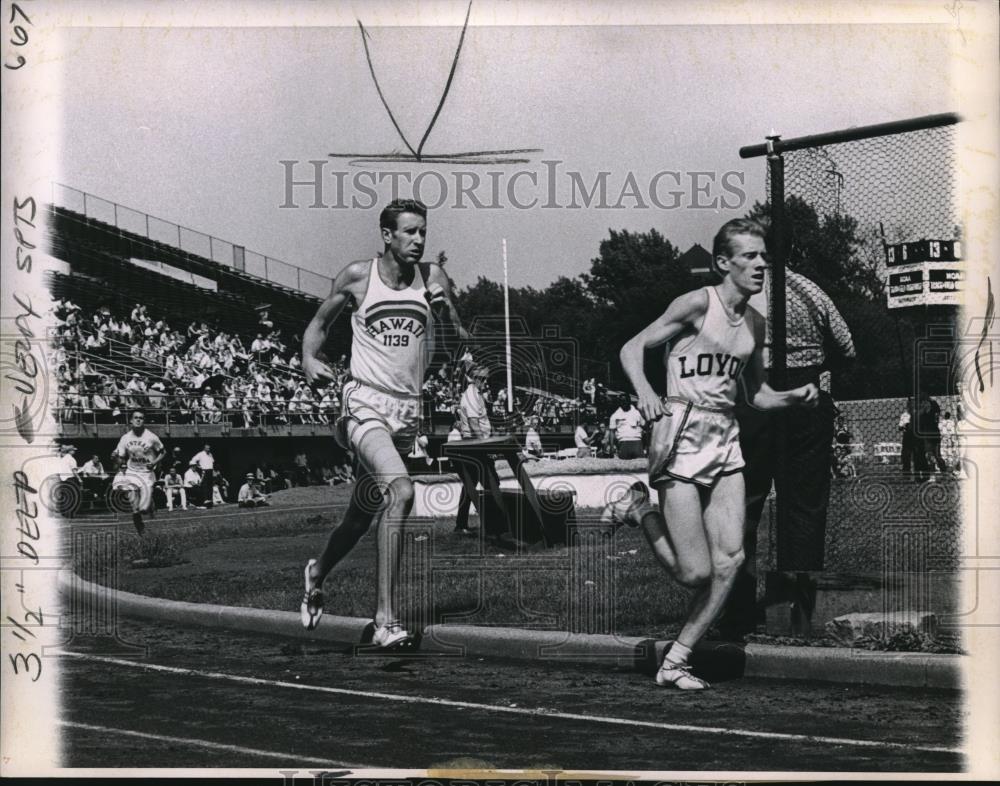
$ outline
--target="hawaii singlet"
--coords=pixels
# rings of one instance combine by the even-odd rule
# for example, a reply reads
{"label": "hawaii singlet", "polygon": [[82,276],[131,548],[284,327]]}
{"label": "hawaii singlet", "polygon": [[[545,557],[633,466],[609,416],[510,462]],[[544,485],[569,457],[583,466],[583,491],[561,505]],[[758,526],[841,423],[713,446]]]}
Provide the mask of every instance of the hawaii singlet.
{"label": "hawaii singlet", "polygon": [[378,271],[378,258],[371,262],[367,292],[351,318],[353,340],[350,373],[353,378],[366,385],[390,394],[415,397],[420,395],[425,367],[425,343],[430,320],[430,309],[425,296],[425,288],[421,271],[416,269],[410,287],[396,291],[383,282]]}
{"label": "hawaii singlet", "polygon": [[[704,287],[707,292],[708,304],[700,330],[686,331],[672,340],[667,351],[666,359],[668,396],[687,400],[698,406],[730,411],[735,403],[739,378],[755,347],[755,341],[750,321],[745,314],[734,321],[727,313],[715,286]],[[752,308],[747,305],[747,312],[753,312]]]}
{"label": "hawaii singlet", "polygon": [[148,429],[144,429],[138,437],[131,429],[120,438],[116,451],[117,455],[127,459],[127,470],[134,472],[150,472],[150,465],[158,453],[163,451],[163,447],[159,438]]}

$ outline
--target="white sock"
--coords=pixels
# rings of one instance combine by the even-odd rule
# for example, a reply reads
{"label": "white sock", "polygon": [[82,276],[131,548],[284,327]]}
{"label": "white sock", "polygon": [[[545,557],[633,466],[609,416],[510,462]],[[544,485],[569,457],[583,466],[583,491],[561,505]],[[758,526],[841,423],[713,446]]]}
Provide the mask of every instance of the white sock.
{"label": "white sock", "polygon": [[670,648],[664,659],[664,665],[679,665],[686,664],[691,653],[691,649],[677,641],[675,641]]}

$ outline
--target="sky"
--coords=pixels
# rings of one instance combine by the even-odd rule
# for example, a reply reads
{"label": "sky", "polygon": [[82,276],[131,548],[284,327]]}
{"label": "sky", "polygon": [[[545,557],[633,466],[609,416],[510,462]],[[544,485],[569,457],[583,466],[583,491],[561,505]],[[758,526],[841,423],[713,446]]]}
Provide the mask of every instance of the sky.
{"label": "sky", "polygon": [[[708,247],[717,227],[764,197],[764,159],[740,160],[739,147],[761,142],[771,129],[790,137],[953,110],[946,57],[948,30],[942,25],[814,25],[493,26],[488,4],[474,4],[450,93],[422,151],[428,155],[534,147],[521,164],[384,162],[368,164],[328,157],[331,152],[381,154],[407,150],[377,96],[358,27],[64,28],[59,81],[51,96],[61,115],[57,181],[330,277],[350,261],[379,251],[378,213],[396,176],[401,196],[411,196],[413,178],[419,175],[424,202],[439,202],[444,181],[447,201],[430,212],[426,258],[447,252],[449,273],[460,287],[480,277],[501,280],[501,239],[506,238],[511,286],[545,287],[558,277],[586,273],[609,229],[658,230],[682,250],[697,242]],[[391,27],[368,21],[369,51],[385,97],[408,141],[416,147],[441,96],[460,34],[465,7],[445,5],[443,27]],[[310,160],[323,161],[323,207],[313,209],[313,188],[295,188],[292,207],[286,206],[286,170],[302,181],[314,173]],[[586,206],[578,185],[591,189],[606,171],[606,204]],[[455,187],[479,177],[479,207]],[[351,183],[370,184],[382,172],[376,200]],[[58,196],[69,206],[77,197],[61,189]],[[339,204],[335,186],[338,176],[346,186]]]}

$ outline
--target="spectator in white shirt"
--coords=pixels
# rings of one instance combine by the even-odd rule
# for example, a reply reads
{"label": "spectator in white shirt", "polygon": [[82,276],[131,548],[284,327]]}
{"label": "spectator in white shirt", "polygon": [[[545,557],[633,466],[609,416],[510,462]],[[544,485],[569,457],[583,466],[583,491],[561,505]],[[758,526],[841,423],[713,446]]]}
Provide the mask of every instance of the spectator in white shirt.
{"label": "spectator in white shirt", "polygon": [[200,509],[202,500],[201,490],[202,477],[196,463],[191,463],[183,476],[184,486],[188,502],[193,506]]}
{"label": "spectator in white shirt", "polygon": [[238,493],[238,505],[241,507],[253,507],[269,505],[268,496],[259,491],[256,480],[253,473],[247,473],[245,477],[245,482],[241,487]]}
{"label": "spectator in white shirt", "polygon": [[620,400],[620,406],[612,415],[609,421],[609,427],[613,430],[617,446],[617,456],[622,459],[631,459],[643,457],[642,442],[642,431],[644,420],[638,409],[632,406],[630,398],[624,394]]}
{"label": "spectator in white shirt", "polygon": [[485,385],[488,377],[488,372],[483,368],[474,368],[470,373],[468,385],[462,395],[459,404],[459,416],[463,438],[471,439],[489,437],[491,433],[491,425],[489,420],[487,407],[482,394],[482,389]]}
{"label": "spectator in white shirt", "polygon": [[540,458],[543,454],[543,448],[538,430],[541,420],[537,417],[532,417],[529,422],[529,427],[526,433],[524,453],[529,458]]}
{"label": "spectator in white shirt", "polygon": [[81,476],[88,476],[99,477],[104,475],[105,471],[102,463],[98,455],[94,454],[80,469],[79,472]]}
{"label": "spectator in white shirt", "polygon": [[207,423],[220,423],[222,414],[220,409],[217,405],[214,398],[211,394],[207,393],[202,396],[201,402],[202,412],[202,419]]}
{"label": "spectator in white shirt", "polygon": [[574,440],[577,451],[577,458],[585,458],[591,456],[591,439],[583,423],[579,423],[576,428],[574,435]]}
{"label": "spectator in white shirt", "polygon": [[195,454],[191,459],[191,463],[199,467],[201,478],[201,497],[204,502],[206,507],[211,508],[213,504],[214,468],[215,460],[209,444],[205,444],[202,451]]}
{"label": "spectator in white shirt", "polygon": [[65,445],[60,448],[61,455],[59,460],[61,467],[60,478],[64,480],[69,480],[77,477],[78,468],[78,464],[75,458],[76,447],[72,445]]}

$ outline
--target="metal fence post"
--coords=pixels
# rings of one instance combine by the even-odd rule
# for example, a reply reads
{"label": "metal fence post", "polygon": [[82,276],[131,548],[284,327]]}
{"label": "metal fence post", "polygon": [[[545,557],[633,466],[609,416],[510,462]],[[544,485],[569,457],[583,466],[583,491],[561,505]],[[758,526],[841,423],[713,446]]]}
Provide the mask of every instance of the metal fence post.
{"label": "metal fence post", "polygon": [[[786,214],[784,161],[777,147],[781,136],[772,135],[767,137],[767,160],[770,179],[770,192],[771,242],[770,246],[771,264],[769,303],[771,331],[770,362],[770,384],[777,390],[785,390],[787,377],[786,271],[789,231]],[[774,418],[775,440],[775,488],[777,492],[774,503],[775,532],[780,543],[789,524],[787,497],[781,491],[785,486],[784,481],[787,475],[787,422],[783,415]],[[781,571],[786,567],[779,562],[783,550],[779,548],[777,570]]]}

